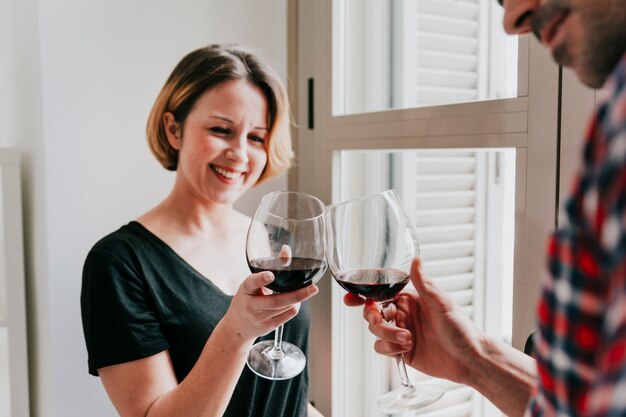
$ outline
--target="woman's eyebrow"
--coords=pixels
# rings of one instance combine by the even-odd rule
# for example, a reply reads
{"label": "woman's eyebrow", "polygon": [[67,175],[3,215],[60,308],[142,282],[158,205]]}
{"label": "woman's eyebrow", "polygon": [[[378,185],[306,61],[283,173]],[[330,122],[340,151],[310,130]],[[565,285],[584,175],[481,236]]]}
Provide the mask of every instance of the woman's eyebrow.
{"label": "woman's eyebrow", "polygon": [[[234,124],[234,121],[227,117],[218,115],[210,115],[207,117],[212,118],[213,118],[224,121],[231,124]],[[269,129],[267,127],[263,126],[255,126],[254,129],[261,130],[269,131]]]}
{"label": "woman's eyebrow", "polygon": [[224,121],[225,121],[232,124],[234,123],[232,120],[227,117],[218,115],[210,115],[207,117],[212,118],[218,119]]}

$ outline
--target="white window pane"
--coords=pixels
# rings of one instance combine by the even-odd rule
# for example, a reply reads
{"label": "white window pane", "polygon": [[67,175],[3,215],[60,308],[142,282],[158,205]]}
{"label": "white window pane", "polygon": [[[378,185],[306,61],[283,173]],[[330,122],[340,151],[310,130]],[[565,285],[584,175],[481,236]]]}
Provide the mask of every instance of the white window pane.
{"label": "white window pane", "polygon": [[[449,150],[341,151],[339,172],[334,172],[342,201],[394,187],[401,195],[418,234],[424,271],[461,306],[464,311],[490,335],[510,343],[511,339],[512,301],[515,150],[506,149],[492,150],[464,149]],[[375,399],[400,384],[394,360],[377,355],[373,350],[374,337],[368,332],[360,312],[337,304],[333,312],[333,325],[342,327],[333,333],[340,336],[333,341],[341,368],[334,381],[337,395],[333,400],[341,402],[342,415],[383,416],[375,409]],[[481,396],[465,386],[437,380],[447,391],[442,400],[420,410],[405,415],[489,417],[499,415]],[[432,381],[429,377],[409,369],[413,382]],[[336,298],[342,297],[344,290],[333,283]]]}
{"label": "white window pane", "polygon": [[333,38],[334,97],[333,114],[340,115],[501,98],[515,97],[517,93],[517,38],[505,35],[501,28],[502,10],[495,0],[334,0],[333,15],[335,31]]}

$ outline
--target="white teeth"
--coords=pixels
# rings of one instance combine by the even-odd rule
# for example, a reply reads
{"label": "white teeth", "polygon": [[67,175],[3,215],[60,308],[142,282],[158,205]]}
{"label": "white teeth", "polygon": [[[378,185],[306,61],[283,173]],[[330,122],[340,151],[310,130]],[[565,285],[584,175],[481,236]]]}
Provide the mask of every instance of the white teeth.
{"label": "white teeth", "polygon": [[239,172],[230,172],[216,166],[211,166],[214,171],[223,176],[230,179],[237,179],[241,177],[243,173]]}

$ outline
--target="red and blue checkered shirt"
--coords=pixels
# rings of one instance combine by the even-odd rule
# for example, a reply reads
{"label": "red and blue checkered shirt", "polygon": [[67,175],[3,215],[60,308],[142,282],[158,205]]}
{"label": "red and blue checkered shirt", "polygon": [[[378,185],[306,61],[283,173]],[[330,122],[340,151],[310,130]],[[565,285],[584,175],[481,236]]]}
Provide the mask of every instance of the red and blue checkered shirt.
{"label": "red and blue checkered shirt", "polygon": [[526,416],[626,416],[626,85],[626,54],[608,81],[612,93],[607,102],[598,107],[587,131],[583,170],[577,179],[571,196],[566,205],[569,224],[553,234],[548,244],[548,263],[549,275],[544,283],[538,309],[538,330],[535,341],[538,372],[538,386],[528,406]]}

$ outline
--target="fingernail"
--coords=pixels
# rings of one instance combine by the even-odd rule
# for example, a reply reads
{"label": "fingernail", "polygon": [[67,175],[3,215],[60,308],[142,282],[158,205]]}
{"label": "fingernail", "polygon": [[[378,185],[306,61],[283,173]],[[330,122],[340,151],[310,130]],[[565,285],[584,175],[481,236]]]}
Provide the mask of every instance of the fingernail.
{"label": "fingernail", "polygon": [[408,342],[410,339],[410,335],[404,332],[401,332],[396,335],[397,340],[404,343]]}
{"label": "fingernail", "polygon": [[310,285],[308,288],[308,294],[316,294],[318,291],[318,287],[314,285]]}
{"label": "fingernail", "polygon": [[263,277],[263,281],[266,283],[268,283],[272,282],[274,278],[272,274],[268,273],[265,273]]}

